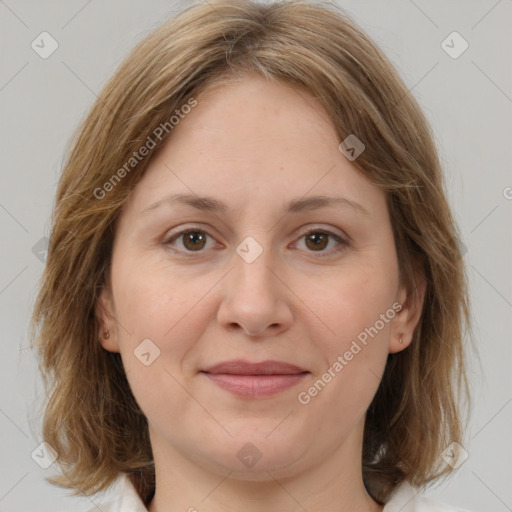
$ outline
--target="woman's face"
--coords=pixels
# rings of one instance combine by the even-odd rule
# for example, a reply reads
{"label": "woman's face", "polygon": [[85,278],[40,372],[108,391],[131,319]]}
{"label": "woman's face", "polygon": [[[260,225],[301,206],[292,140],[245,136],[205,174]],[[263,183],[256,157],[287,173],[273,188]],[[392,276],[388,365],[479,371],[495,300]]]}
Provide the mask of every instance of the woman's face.
{"label": "woman's face", "polygon": [[[120,352],[132,392],[148,420],[155,461],[158,456],[197,462],[202,468],[254,480],[288,475],[343,457],[343,463],[360,463],[360,450],[365,413],[379,385],[388,353],[406,349],[419,314],[406,305],[404,291],[399,287],[397,257],[384,193],[365,179],[338,148],[340,143],[327,113],[310,95],[287,86],[272,84],[254,75],[197,96],[198,104],[180,121],[127,202],[118,220],[112,259],[110,282],[101,297],[103,325],[110,328],[111,338],[101,340],[105,349]],[[276,361],[290,365],[243,366],[236,363],[214,371],[211,366],[239,360],[249,363]]]}

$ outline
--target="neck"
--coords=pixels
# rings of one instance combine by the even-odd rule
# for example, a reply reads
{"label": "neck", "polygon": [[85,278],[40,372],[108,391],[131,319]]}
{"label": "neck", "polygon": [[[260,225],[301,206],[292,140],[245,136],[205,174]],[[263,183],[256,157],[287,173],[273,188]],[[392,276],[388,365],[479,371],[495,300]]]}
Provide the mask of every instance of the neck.
{"label": "neck", "polygon": [[148,512],[198,512],[205,509],[211,512],[224,512],[242,509],[246,512],[259,512],[263,510],[270,512],[297,512],[306,510],[310,512],[324,512],[329,509],[338,512],[381,512],[383,507],[373,500],[364,487],[361,468],[362,422],[337,449],[318,461],[316,465],[293,472],[289,467],[279,470],[261,470],[243,474],[220,467],[207,467],[202,460],[193,461],[185,457],[168,444],[158,443],[157,436],[152,434],[155,455],[156,481],[155,495],[148,508]]}

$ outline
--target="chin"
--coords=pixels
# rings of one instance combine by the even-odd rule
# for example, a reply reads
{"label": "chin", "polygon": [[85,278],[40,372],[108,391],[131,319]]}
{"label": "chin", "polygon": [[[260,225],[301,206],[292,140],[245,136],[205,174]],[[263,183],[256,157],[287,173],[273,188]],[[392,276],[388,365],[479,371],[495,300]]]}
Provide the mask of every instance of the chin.
{"label": "chin", "polygon": [[289,434],[285,436],[273,432],[270,437],[266,437],[273,429],[265,429],[265,434],[257,435],[247,429],[247,431],[233,436],[228,443],[211,443],[217,447],[205,454],[212,465],[216,467],[216,471],[222,473],[229,471],[231,477],[242,480],[251,481],[267,481],[270,477],[269,472],[275,477],[287,477],[300,470],[297,466],[303,451],[297,447],[308,447],[308,442],[293,441]]}

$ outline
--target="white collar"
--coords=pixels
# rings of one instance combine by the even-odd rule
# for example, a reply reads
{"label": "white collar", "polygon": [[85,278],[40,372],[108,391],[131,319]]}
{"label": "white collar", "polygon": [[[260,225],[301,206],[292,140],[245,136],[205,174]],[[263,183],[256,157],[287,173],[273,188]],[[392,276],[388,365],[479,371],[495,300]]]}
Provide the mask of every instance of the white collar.
{"label": "white collar", "polygon": [[[426,497],[423,497],[417,489],[411,486],[408,482],[404,481],[392,491],[387,503],[385,504],[382,512],[471,512],[461,509],[456,509],[438,502]],[[149,512],[138,495],[133,485],[127,476],[123,474],[117,481],[117,492],[114,499],[101,507],[102,512]],[[96,507],[88,512],[98,512]]]}
{"label": "white collar", "polygon": [[394,488],[389,497],[387,502],[384,507],[382,512],[415,512],[418,510],[417,505],[417,496],[419,496],[419,492],[406,481],[403,481],[401,484]]}

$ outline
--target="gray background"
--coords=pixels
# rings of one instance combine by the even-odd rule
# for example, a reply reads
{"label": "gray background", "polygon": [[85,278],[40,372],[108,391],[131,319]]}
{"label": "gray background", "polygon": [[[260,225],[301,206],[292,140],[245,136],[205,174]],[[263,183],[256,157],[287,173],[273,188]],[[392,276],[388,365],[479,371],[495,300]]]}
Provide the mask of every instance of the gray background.
{"label": "gray background", "polygon": [[[511,255],[512,175],[510,171],[512,138],[512,73],[510,68],[512,13],[512,0],[452,1],[401,0],[385,1],[337,1],[386,52],[421,105],[435,131],[449,189],[449,198],[462,232],[470,278],[476,337],[481,359],[472,358],[471,378],[475,406],[468,434],[468,458],[450,480],[428,490],[426,494],[446,502],[479,511],[512,511],[512,451],[511,320],[512,316]],[[107,1],[0,1],[0,45],[1,173],[0,211],[2,258],[0,269],[0,292],[2,336],[0,366],[0,511],[84,511],[94,506],[89,498],[75,498],[43,481],[48,471],[39,467],[30,456],[41,441],[39,433],[41,386],[33,355],[28,348],[27,326],[45,256],[37,244],[48,233],[50,212],[61,166],[72,133],[105,82],[135,43],[178,9],[182,3],[160,0],[140,2]],[[48,59],[42,59],[31,47],[31,43],[42,31],[48,31],[60,46]],[[454,60],[441,47],[442,41],[455,30],[470,44],[468,50]]]}

